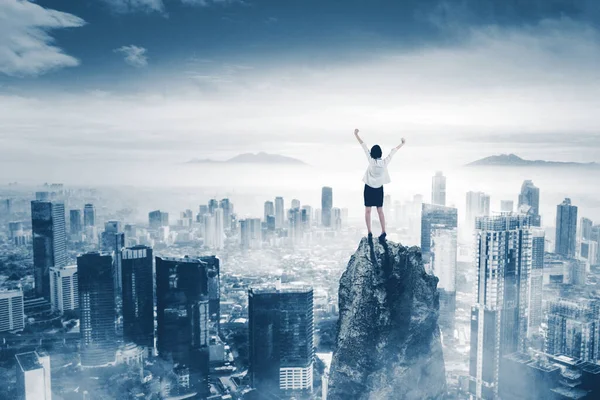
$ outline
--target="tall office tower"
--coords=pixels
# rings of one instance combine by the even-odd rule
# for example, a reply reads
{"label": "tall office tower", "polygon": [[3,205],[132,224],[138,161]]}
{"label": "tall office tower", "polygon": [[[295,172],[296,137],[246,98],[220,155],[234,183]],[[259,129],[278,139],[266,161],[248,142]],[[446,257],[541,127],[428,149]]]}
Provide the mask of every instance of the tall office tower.
{"label": "tall office tower", "polygon": [[221,208],[215,210],[214,217],[213,216],[214,222],[214,248],[218,250],[223,249],[224,245],[225,232],[224,219],[224,210]]}
{"label": "tall office tower", "polygon": [[82,214],[81,210],[77,209],[74,209],[70,210],[70,231],[69,231],[72,237],[75,237],[80,236],[83,231],[82,218]]}
{"label": "tall office tower", "polygon": [[20,288],[17,290],[0,290],[0,332],[19,330],[23,329],[25,326],[24,306],[23,293]]}
{"label": "tall office tower", "polygon": [[50,201],[50,193],[45,191],[39,191],[35,193],[36,197],[36,201],[41,201],[46,202]]}
{"label": "tall office tower", "polygon": [[76,310],[79,306],[79,295],[78,282],[77,265],[70,265],[72,266],[56,267],[51,268],[50,272],[51,302],[52,310],[63,313],[69,310]]}
{"label": "tall office tower", "polygon": [[456,277],[458,244],[457,231],[457,222],[458,216],[457,209],[438,205],[422,204],[421,219],[421,247],[423,259],[427,270],[439,278],[438,289],[440,296],[440,324],[446,330],[453,331],[456,302]]}
{"label": "tall office tower", "polygon": [[85,367],[101,366],[115,361],[117,346],[115,325],[116,321],[115,306],[115,292],[113,272],[113,259],[111,254],[107,253],[92,252],[81,255],[77,259],[77,268],[79,291],[80,328],[81,336],[81,364]]}
{"label": "tall office tower", "polygon": [[123,250],[122,273],[122,290],[123,334],[125,341],[134,343],[147,349],[154,349],[154,292],[153,253],[152,248],[145,246],[134,246]]}
{"label": "tall office tower", "polygon": [[291,202],[291,209],[299,209],[301,207],[301,203],[300,200],[296,199],[293,199]]}
{"label": "tall office tower", "polygon": [[18,221],[9,222],[9,238],[12,243],[16,246],[24,246],[28,244],[28,239],[23,229],[23,223]]}
{"label": "tall office tower", "polygon": [[84,218],[84,227],[92,227],[96,225],[96,212],[95,208],[93,204],[85,204],[84,209],[83,220]]}
{"label": "tall office tower", "polygon": [[220,201],[220,207],[223,211],[223,221],[224,231],[230,231],[231,229],[231,217],[233,213],[233,205],[228,198],[225,198]]}
{"label": "tall office tower", "polygon": [[518,200],[518,208],[521,208],[521,206],[526,205],[530,207],[530,213],[532,217],[532,225],[539,227],[541,226],[541,218],[539,214],[539,203],[540,193],[539,188],[536,187],[531,180],[525,180],[522,185]]}
{"label": "tall office tower", "polygon": [[199,260],[206,264],[208,283],[209,317],[213,324],[214,322],[218,332],[220,319],[220,262],[219,258],[213,255],[214,256],[205,256],[199,257]]}
{"label": "tall office tower", "polygon": [[267,230],[271,232],[275,231],[276,227],[276,221],[275,216],[271,215],[270,215],[266,217]]}
{"label": "tall office tower", "polygon": [[214,248],[215,240],[215,217],[209,214],[203,215],[204,241],[204,246],[208,248]]}
{"label": "tall office tower", "polygon": [[199,214],[201,217],[209,213],[209,210],[207,205],[200,205],[199,208]]}
{"label": "tall office tower", "polygon": [[533,334],[537,333],[543,321],[543,274],[545,247],[545,231],[542,229],[532,229],[532,260],[530,276],[529,311],[529,334]]}
{"label": "tall office tower", "polygon": [[341,209],[336,207],[337,208],[332,208],[332,227],[336,230],[341,230],[342,226],[342,214]]}
{"label": "tall office tower", "polygon": [[432,204],[437,205],[446,206],[446,178],[441,171],[438,171],[432,179]]}
{"label": "tall office tower", "polygon": [[134,224],[126,224],[124,228],[124,232],[126,236],[126,239],[129,239],[136,238],[138,233],[137,226]]}
{"label": "tall office tower", "polygon": [[0,202],[0,218],[4,217],[9,218],[12,213],[12,199],[1,199]]}
{"label": "tall office tower", "polygon": [[508,216],[488,217],[476,218],[476,241],[478,276],[477,302],[471,309],[471,330],[470,373],[469,392],[478,399],[498,399],[498,377],[499,365],[503,356],[519,351],[524,351],[528,324],[527,317],[529,273],[532,262],[532,237],[528,217],[523,215],[512,215]]}
{"label": "tall office tower", "polygon": [[313,298],[313,289],[308,287],[300,288],[253,288],[249,289],[248,315],[249,319],[249,373],[251,385],[266,392],[276,393],[280,390],[285,392],[292,391],[312,391],[313,383]]}
{"label": "tall office tower", "polygon": [[555,253],[568,257],[575,257],[576,253],[577,214],[578,208],[572,205],[570,198],[566,198],[561,204],[557,205],[555,247]]}
{"label": "tall office tower", "polygon": [[276,197],[275,200],[275,206],[276,228],[281,230],[284,226],[285,211],[284,210],[284,201],[283,197]]}
{"label": "tall office tower", "polygon": [[208,203],[208,213],[212,215],[214,214],[215,210],[219,208],[219,202],[215,199],[210,199]]}
{"label": "tall office tower", "polygon": [[117,296],[120,296],[122,284],[122,251],[125,246],[125,235],[121,230],[121,225],[119,221],[109,221],[105,223],[105,230],[102,235],[102,250],[113,254],[114,259],[113,270],[113,276]]}
{"label": "tall office tower", "polygon": [[560,299],[548,303],[548,330],[545,345],[545,350],[548,354],[557,355],[564,355],[578,360],[596,363],[600,357],[599,347],[600,339],[600,319],[598,313],[598,301],[580,301],[576,302]]}
{"label": "tall office tower", "polygon": [[322,216],[321,220],[324,227],[332,227],[332,222],[331,213],[333,202],[333,195],[331,187],[323,187],[322,189],[321,210]]}
{"label": "tall office tower", "polygon": [[66,239],[65,215],[64,204],[38,201],[31,201],[31,207],[32,221],[34,274],[36,295],[44,298],[50,301],[50,268],[65,266],[67,262]]}
{"label": "tall office tower", "polygon": [[288,213],[288,224],[289,228],[288,232],[292,239],[294,243],[299,243],[302,241],[304,232],[304,224],[302,218],[302,211],[298,208],[291,208]]}
{"label": "tall office tower", "polygon": [[260,249],[262,246],[262,222],[260,218],[254,218],[249,220],[250,226],[250,247],[254,249]]}
{"label": "tall office tower", "polygon": [[250,249],[251,235],[250,219],[243,219],[245,220],[240,220],[240,245],[242,249]]}
{"label": "tall office tower", "polygon": [[490,215],[490,196],[482,192],[473,192],[471,191],[467,193],[466,214],[466,223],[469,228],[473,228],[477,217],[484,217]]}
{"label": "tall office tower", "polygon": [[166,258],[156,257],[157,334],[157,347],[160,358],[171,361],[180,366],[189,368],[190,387],[198,392],[198,398],[206,398],[209,393],[208,377],[209,373],[209,309],[208,270],[207,263],[195,258]]}
{"label": "tall office tower", "polygon": [[305,205],[301,207],[303,211],[303,217],[304,215],[306,216],[305,225],[305,229],[307,230],[312,226],[313,220],[313,210],[311,206],[309,205]]}
{"label": "tall office tower", "polygon": [[266,201],[264,204],[264,220],[267,221],[267,217],[270,216],[275,216],[275,212],[274,203],[271,201]]}
{"label": "tall office tower", "polygon": [[51,374],[50,357],[45,354],[39,354],[33,350],[33,352],[21,353],[15,355],[16,361],[16,378],[17,384],[16,388],[18,400],[52,400],[51,383]]}
{"label": "tall office tower", "polygon": [[580,222],[580,240],[590,240],[592,235],[593,221],[588,218],[584,217],[581,217]]}
{"label": "tall office tower", "polygon": [[507,212],[509,213],[514,212],[514,202],[511,200],[501,200],[501,212],[505,213]]}

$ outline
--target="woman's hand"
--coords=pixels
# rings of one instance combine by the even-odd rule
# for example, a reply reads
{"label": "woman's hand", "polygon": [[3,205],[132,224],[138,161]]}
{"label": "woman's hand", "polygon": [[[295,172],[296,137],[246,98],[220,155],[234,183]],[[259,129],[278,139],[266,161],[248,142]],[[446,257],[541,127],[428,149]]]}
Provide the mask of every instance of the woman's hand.
{"label": "woman's hand", "polygon": [[359,129],[355,129],[354,132],[355,135],[358,135],[359,131]]}

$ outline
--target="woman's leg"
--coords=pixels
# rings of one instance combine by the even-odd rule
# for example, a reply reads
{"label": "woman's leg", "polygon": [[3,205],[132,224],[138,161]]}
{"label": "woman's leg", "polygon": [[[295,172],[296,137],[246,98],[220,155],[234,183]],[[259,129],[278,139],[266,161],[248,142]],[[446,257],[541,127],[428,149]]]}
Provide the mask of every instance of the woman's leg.
{"label": "woman's leg", "polygon": [[369,233],[371,233],[371,207],[365,207],[365,221],[367,226],[368,232]]}
{"label": "woman's leg", "polygon": [[384,212],[382,207],[377,207],[378,216],[379,216],[380,223],[382,230],[382,234],[386,232],[385,229],[385,219]]}

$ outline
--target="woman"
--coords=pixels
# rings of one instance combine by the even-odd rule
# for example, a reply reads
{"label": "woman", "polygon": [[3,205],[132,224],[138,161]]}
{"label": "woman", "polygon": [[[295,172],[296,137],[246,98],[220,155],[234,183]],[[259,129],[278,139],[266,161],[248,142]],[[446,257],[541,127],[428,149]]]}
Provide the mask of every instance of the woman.
{"label": "woman", "polygon": [[364,191],[365,219],[368,231],[368,238],[372,240],[371,223],[371,208],[376,206],[381,226],[382,232],[379,238],[382,242],[386,238],[385,223],[385,219],[383,209],[384,192],[383,185],[391,182],[387,167],[395,153],[407,142],[402,137],[400,145],[392,149],[390,153],[386,158],[382,159],[382,151],[379,145],[375,145],[369,150],[367,146],[359,136],[359,130],[355,129],[354,133],[356,138],[363,148],[367,157],[369,164],[368,168],[364,175],[363,180],[365,184]]}

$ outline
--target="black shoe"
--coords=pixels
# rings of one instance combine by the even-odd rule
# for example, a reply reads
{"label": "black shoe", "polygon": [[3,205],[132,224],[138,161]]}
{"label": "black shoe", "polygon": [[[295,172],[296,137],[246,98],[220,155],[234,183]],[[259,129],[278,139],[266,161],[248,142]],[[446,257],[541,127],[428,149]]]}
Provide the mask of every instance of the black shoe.
{"label": "black shoe", "polygon": [[368,240],[371,241],[373,236],[371,232],[369,232],[368,235]]}
{"label": "black shoe", "polygon": [[383,242],[384,240],[385,242],[386,236],[387,236],[385,232],[384,232],[379,236],[379,240]]}

